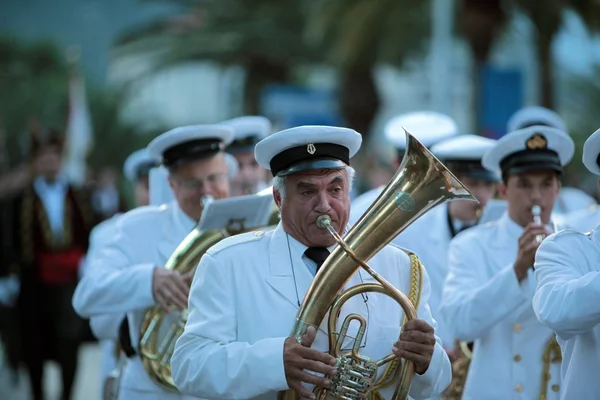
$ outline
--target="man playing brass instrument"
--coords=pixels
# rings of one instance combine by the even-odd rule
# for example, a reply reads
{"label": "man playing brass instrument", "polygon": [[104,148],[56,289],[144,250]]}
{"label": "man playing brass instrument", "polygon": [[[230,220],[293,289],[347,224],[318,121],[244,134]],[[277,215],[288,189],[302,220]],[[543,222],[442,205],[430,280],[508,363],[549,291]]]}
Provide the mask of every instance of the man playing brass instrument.
{"label": "man playing brass instrument", "polygon": [[[347,128],[316,126],[302,126],[278,132],[258,143],[255,150],[256,160],[274,176],[274,199],[281,212],[281,221],[274,231],[242,234],[225,239],[210,249],[201,260],[191,287],[188,320],[184,332],[178,340],[171,361],[173,378],[180,391],[207,399],[277,399],[278,392],[296,389],[303,398],[313,398],[313,386],[329,388],[336,375],[335,358],[328,354],[327,320],[316,330],[311,326],[300,340],[290,336],[296,314],[317,271],[337,243],[329,232],[317,226],[317,218],[325,214],[330,217],[332,226],[342,236],[346,228],[350,209],[350,191],[354,172],[348,161],[360,149],[361,135]],[[421,277],[422,289],[417,310],[419,318],[406,323],[400,336],[403,312],[393,300],[375,293],[351,298],[341,309],[340,322],[351,313],[361,314],[370,324],[357,344],[361,354],[374,359],[391,354],[414,362],[416,373],[409,393],[414,399],[421,399],[440,394],[451,381],[450,363],[434,333],[435,324],[428,307],[429,281],[424,270]],[[398,248],[386,246],[369,260],[370,265],[401,292],[409,293],[412,270],[408,255]],[[347,286],[375,280],[360,269],[350,279]],[[382,398],[390,400],[394,386],[379,390]],[[347,337],[357,338],[357,326],[351,323]],[[354,340],[343,342],[344,351],[352,348]]]}
{"label": "man playing brass instrument", "polygon": [[[596,376],[600,366],[600,315],[598,308],[600,297],[600,228],[596,227],[586,234],[573,230],[565,230],[548,237],[537,250],[535,262],[536,292],[533,301],[533,308],[540,322],[555,332],[563,354],[561,373],[563,384],[561,399],[588,399],[597,398],[600,391],[600,382]],[[596,175],[600,175],[600,130],[598,130],[585,141],[583,152],[583,162],[589,171]]]}
{"label": "man playing brass instrument", "polygon": [[560,351],[556,349],[553,332],[538,322],[531,306],[535,285],[532,267],[536,250],[539,245],[536,236],[549,234],[545,226],[533,223],[532,206],[540,206],[542,223],[547,224],[561,185],[560,178],[563,167],[573,156],[574,144],[571,138],[559,129],[542,126],[534,126],[509,133],[503,137],[484,155],[483,164],[489,170],[502,172],[502,181],[499,185],[499,192],[507,202],[507,211],[499,220],[476,226],[456,236],[450,243],[448,256],[449,270],[443,293],[441,312],[456,339],[476,342],[462,399],[504,400],[512,398],[535,399],[558,398],[560,387],[559,365]]}
{"label": "man playing brass instrument", "polygon": [[165,400],[186,398],[182,394],[164,389],[153,382],[144,368],[137,351],[139,340],[140,325],[147,309],[157,304],[165,309],[174,308],[181,310],[187,307],[188,286],[191,276],[182,276],[178,272],[164,269],[164,264],[181,242],[197,225],[203,210],[202,197],[209,195],[216,199],[228,197],[229,189],[224,149],[234,136],[231,129],[220,125],[198,125],[177,128],[158,136],[147,147],[151,157],[160,160],[169,172],[169,182],[176,201],[159,207],[142,207],[122,215],[117,223],[117,231],[112,240],[91,262],[73,297],[73,306],[80,315],[90,316],[110,314],[127,313],[133,350],[121,377],[119,399]]}

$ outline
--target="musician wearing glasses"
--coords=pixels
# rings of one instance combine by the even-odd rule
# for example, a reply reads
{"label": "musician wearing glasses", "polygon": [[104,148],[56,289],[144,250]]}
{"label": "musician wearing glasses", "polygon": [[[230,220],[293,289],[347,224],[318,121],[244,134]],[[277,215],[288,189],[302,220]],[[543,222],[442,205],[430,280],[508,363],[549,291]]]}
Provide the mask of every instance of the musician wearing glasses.
{"label": "musician wearing glasses", "polygon": [[73,298],[73,306],[81,316],[95,316],[109,314],[127,313],[132,348],[127,354],[129,359],[122,374],[119,392],[120,399],[164,400],[186,398],[182,394],[164,389],[156,384],[147,373],[138,354],[139,333],[144,314],[148,308],[158,305],[166,310],[173,308],[180,310],[187,308],[188,286],[192,274],[185,275],[163,268],[166,262],[181,242],[197,225],[203,210],[203,198],[209,195],[216,199],[229,197],[229,186],[224,149],[233,139],[232,129],[219,125],[199,125],[176,128],[159,136],[146,147],[152,158],[160,161],[169,171],[168,178],[175,200],[165,205],[142,207],[124,214],[117,223],[116,232],[108,245],[104,246],[89,264]]}
{"label": "musician wearing glasses", "polygon": [[[538,249],[535,261],[536,293],[533,300],[533,308],[540,322],[556,333],[562,352],[563,360],[561,369],[562,385],[561,399],[588,399],[597,398],[600,388],[597,372],[600,366],[600,314],[597,310],[600,299],[600,228],[597,227],[586,233],[573,230],[564,230],[547,238]],[[600,175],[600,130],[596,130],[585,142],[583,150],[583,163],[589,171],[596,175]]]}
{"label": "musician wearing glasses", "polygon": [[237,196],[257,193],[267,187],[266,176],[266,170],[259,165],[254,157],[254,148],[257,143],[265,137],[271,134],[271,123],[267,118],[260,116],[243,116],[222,122],[222,124],[233,129],[234,133],[234,139],[230,145],[226,148],[226,152],[234,156],[238,164],[238,170],[237,174],[231,181],[231,196]]}
{"label": "musician wearing glasses", "polygon": [[[535,288],[535,279],[533,273],[534,255],[543,237],[550,233],[546,226],[550,221],[550,215],[561,186],[560,179],[563,168],[573,156],[574,144],[570,137],[560,130],[543,126],[534,126],[509,133],[500,139],[483,157],[483,164],[488,170],[501,172],[502,182],[498,185],[499,193],[507,201],[507,211],[499,220],[473,227],[458,235],[450,242],[448,256],[449,270],[442,297],[441,313],[456,339],[475,343],[462,399],[505,399],[514,398],[533,399],[537,398],[558,399],[560,388],[560,353],[551,330],[537,321],[531,303]],[[540,208],[540,222],[535,222],[532,210]]]}
{"label": "musician wearing glasses", "polygon": [[[278,392],[295,393],[305,398],[314,398],[313,387],[332,389],[340,367],[328,352],[327,317],[317,329],[311,326],[300,338],[290,334],[299,308],[319,268],[337,244],[331,233],[317,225],[317,218],[326,215],[336,233],[343,236],[347,228],[350,208],[350,193],[354,172],[348,161],[360,149],[361,135],[350,129],[320,126],[302,126],[278,132],[261,141],[255,148],[256,160],[274,176],[273,196],[281,214],[281,222],[274,230],[267,232],[252,232],[225,239],[208,251],[201,260],[191,287],[188,320],[171,359],[173,378],[180,391],[208,399],[232,398],[243,399],[278,399]],[[349,351],[355,343],[360,354],[376,359],[391,355],[413,361],[416,371],[409,394],[416,399],[428,398],[443,391],[451,380],[450,363],[434,332],[436,325],[428,308],[429,282],[426,272],[413,266],[407,253],[395,247],[386,246],[369,260],[369,264],[393,285],[405,294],[411,295],[411,276],[417,283],[417,318],[407,321],[400,336],[403,319],[403,311],[395,301],[378,293],[364,293],[350,298],[342,307],[336,325],[338,332],[344,319],[351,313],[361,314],[367,323],[366,331],[359,335],[357,320],[350,324],[346,338],[341,344],[342,351]],[[371,275],[360,269],[350,277],[345,287],[375,282]],[[390,399],[398,382],[392,379],[376,391],[385,399]],[[389,370],[393,376],[396,366]],[[380,368],[379,378],[385,368]]]}

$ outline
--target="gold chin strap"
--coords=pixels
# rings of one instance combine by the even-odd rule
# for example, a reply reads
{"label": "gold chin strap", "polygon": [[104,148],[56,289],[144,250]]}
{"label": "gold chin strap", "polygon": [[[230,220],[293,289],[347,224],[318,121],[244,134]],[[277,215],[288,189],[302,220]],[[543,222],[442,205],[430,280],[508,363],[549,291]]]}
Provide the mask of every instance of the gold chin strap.
{"label": "gold chin strap", "polygon": [[[411,252],[404,250],[409,256],[411,264],[410,287],[408,298],[417,310],[419,306],[422,287],[422,269],[423,267],[417,255]],[[379,391],[388,387],[394,384],[398,376],[401,365],[401,359],[396,359],[388,364],[383,374],[379,384],[373,388],[369,395],[368,400],[384,400],[384,398]],[[403,317],[402,326],[407,322],[406,316]]]}

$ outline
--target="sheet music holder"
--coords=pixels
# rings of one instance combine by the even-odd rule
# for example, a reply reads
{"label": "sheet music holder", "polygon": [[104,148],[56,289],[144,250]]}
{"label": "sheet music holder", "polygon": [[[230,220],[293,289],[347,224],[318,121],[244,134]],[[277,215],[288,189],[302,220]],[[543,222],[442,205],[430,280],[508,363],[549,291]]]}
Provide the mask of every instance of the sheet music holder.
{"label": "sheet music holder", "polygon": [[234,197],[212,201],[205,207],[199,224],[198,229],[202,230],[225,229],[252,229],[267,226],[273,210],[274,201],[272,196],[254,194]]}

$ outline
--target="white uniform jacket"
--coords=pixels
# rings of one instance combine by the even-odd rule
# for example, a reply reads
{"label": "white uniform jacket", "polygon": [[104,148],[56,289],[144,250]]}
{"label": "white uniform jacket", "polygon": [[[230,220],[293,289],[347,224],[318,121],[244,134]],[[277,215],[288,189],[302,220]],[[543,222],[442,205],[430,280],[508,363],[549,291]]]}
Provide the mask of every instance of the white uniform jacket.
{"label": "white uniform jacket", "polygon": [[561,399],[596,399],[600,394],[600,380],[597,375],[600,367],[600,232],[597,228],[590,236],[571,230],[562,231],[547,238],[537,250],[535,265],[535,274],[537,281],[537,288],[533,303],[533,307],[540,322],[556,332],[563,355],[561,373],[563,382]]}
{"label": "white uniform jacket", "polygon": [[[474,352],[463,394],[463,400],[476,400],[537,399],[541,389],[543,354],[547,344],[554,335],[552,331],[538,321],[533,311],[532,302],[535,291],[535,282],[532,269],[522,283],[518,282],[513,266],[517,255],[519,237],[524,229],[504,214],[499,220],[473,227],[459,234],[449,243],[449,271],[443,294],[441,312],[447,325],[458,339],[469,342],[474,341]],[[560,364],[553,364],[550,368],[551,379],[548,385],[548,399],[559,399]]]}
{"label": "white uniform jacket", "polygon": [[[249,233],[226,239],[209,250],[202,258],[193,282],[189,300],[189,317],[183,334],[177,342],[171,363],[174,378],[177,386],[183,392],[209,399],[276,399],[279,391],[288,390],[283,363],[283,346],[293,327],[297,311],[314,276],[302,257],[306,247],[287,235],[280,224],[274,231]],[[400,307],[388,297],[370,293],[366,299],[355,296],[342,308],[338,324],[342,322],[349,311],[359,313],[369,320],[367,333],[363,342],[362,354],[377,359],[389,354],[394,343],[398,340],[403,313]],[[423,399],[444,391],[451,379],[450,363],[438,340],[430,365],[425,374],[415,376],[410,393],[414,399]],[[370,264],[403,293],[409,293],[410,281],[410,262],[406,252],[388,245],[370,260]],[[436,328],[427,303],[430,289],[427,276],[424,271],[421,297],[418,316]],[[327,352],[326,317],[318,332],[313,348]],[[362,271],[353,275],[347,285],[375,281]],[[381,391],[385,398],[390,399],[395,386]],[[355,336],[356,324],[352,324],[348,336]]]}
{"label": "white uniform jacket", "polygon": [[[117,222],[116,233],[110,243],[101,250],[99,254],[92,259],[83,278],[80,282],[73,297],[73,305],[78,314],[84,317],[112,314],[127,313],[132,343],[136,350],[139,343],[139,330],[146,310],[156,304],[152,292],[152,280],[154,268],[163,266],[179,244],[197,224],[173,202],[159,207],[149,206],[137,208],[123,215]],[[181,398],[167,391],[156,385],[147,374],[138,355],[128,360],[121,379],[121,388],[139,390],[162,399]]]}
{"label": "white uniform jacket", "polygon": [[[117,231],[117,222],[121,215],[120,213],[111,218],[102,222],[94,227],[90,234],[89,246],[84,265],[83,272],[85,274],[91,261],[100,254],[103,247],[108,245],[115,236]],[[121,321],[125,317],[125,313],[116,313],[118,314],[95,315],[90,317],[90,325],[92,332],[96,338],[103,340],[114,341],[118,340],[118,332]],[[114,359],[114,350],[109,355]],[[106,358],[109,354],[105,354]],[[114,364],[116,365],[116,359]]]}

